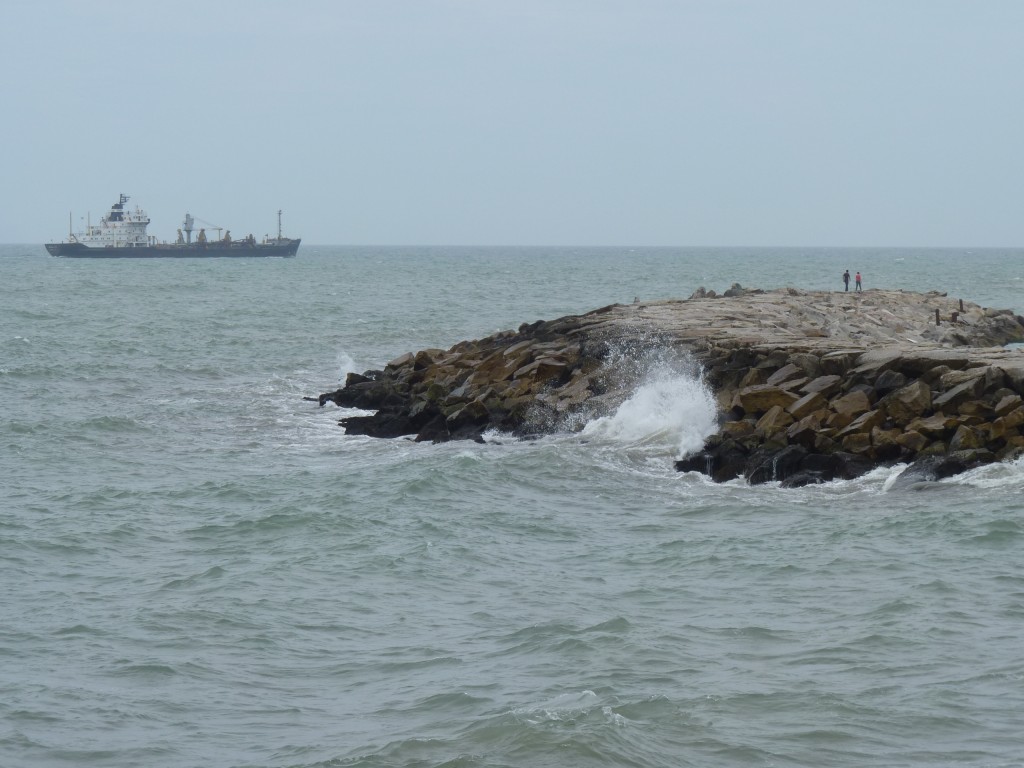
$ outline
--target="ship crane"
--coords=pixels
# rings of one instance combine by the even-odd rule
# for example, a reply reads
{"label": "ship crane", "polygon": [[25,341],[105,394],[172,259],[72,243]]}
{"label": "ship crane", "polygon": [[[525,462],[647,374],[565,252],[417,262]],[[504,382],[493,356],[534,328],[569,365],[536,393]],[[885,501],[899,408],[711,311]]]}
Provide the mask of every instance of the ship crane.
{"label": "ship crane", "polygon": [[198,222],[204,225],[208,229],[217,231],[217,239],[221,240],[221,231],[225,228],[204,220],[198,217],[191,217],[190,214],[186,214],[186,218],[192,218],[193,222]]}

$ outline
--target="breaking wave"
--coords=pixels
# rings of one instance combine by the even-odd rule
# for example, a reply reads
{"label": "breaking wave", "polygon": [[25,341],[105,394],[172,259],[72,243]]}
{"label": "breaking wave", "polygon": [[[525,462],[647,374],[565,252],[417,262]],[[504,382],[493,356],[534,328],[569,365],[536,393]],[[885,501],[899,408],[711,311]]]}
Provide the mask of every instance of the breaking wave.
{"label": "breaking wave", "polygon": [[663,361],[654,364],[641,375],[634,393],[611,414],[589,422],[581,432],[584,437],[603,439],[635,445],[665,446],[677,451],[679,456],[700,451],[706,438],[717,430],[716,401],[694,364],[685,361],[678,363]]}

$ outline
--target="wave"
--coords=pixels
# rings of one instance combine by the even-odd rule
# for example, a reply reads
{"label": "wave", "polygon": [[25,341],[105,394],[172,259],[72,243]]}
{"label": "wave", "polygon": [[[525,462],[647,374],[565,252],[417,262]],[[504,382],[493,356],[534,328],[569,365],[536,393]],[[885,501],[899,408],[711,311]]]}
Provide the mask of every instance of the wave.
{"label": "wave", "polygon": [[700,450],[706,438],[717,430],[716,401],[710,389],[697,372],[684,363],[659,362],[646,371],[634,393],[612,414],[589,422],[581,432],[584,437],[636,446],[667,447],[675,450],[680,456]]}
{"label": "wave", "polygon": [[1024,457],[1009,461],[997,462],[979,467],[941,481],[953,485],[969,486],[980,489],[1006,491],[1024,491]]}
{"label": "wave", "polygon": [[360,371],[355,361],[348,353],[343,350],[339,350],[337,354],[336,362],[338,373],[338,379],[340,383],[344,383],[349,373],[358,373]]}
{"label": "wave", "polygon": [[905,490],[941,492],[959,487],[988,491],[1024,491],[1024,457],[1009,461],[996,462],[978,467],[950,477],[937,480],[921,479],[901,487],[897,484],[904,472],[913,466],[902,462],[890,467],[878,467],[863,479],[870,480],[882,479],[881,491],[885,493]]}

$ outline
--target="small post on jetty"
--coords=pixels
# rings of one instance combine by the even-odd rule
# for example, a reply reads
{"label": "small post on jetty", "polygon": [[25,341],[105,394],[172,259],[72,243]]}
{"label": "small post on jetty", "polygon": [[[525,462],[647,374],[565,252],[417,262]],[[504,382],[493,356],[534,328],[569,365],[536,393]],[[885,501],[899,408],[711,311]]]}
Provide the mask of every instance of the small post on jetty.
{"label": "small post on jetty", "polygon": [[959,299],[959,312],[962,313],[964,312],[963,298]]}
{"label": "small post on jetty", "polygon": [[939,326],[941,321],[940,320],[940,310],[936,307],[935,314],[935,322],[936,326]]}

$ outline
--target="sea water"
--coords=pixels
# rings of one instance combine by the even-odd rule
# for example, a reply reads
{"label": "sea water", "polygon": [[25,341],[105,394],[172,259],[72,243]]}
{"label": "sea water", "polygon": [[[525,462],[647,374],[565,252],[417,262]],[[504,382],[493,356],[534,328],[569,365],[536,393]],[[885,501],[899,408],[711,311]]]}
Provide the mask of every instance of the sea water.
{"label": "sea water", "polygon": [[615,414],[533,442],[491,433],[489,442],[434,445],[346,436],[336,422],[348,412],[302,399],[340,386],[347,372],[377,368],[401,354],[620,302],[687,297],[700,286],[720,291],[732,285],[842,290],[842,271],[862,272],[865,287],[937,290],[988,306],[1024,311],[1024,251],[979,249],[369,248],[303,246],[296,259],[68,260],[49,258],[40,246],[0,246],[0,765],[5,766],[866,766],[1016,766],[1024,764],[1024,462],[997,464],[912,490],[891,486],[900,468],[880,469],[854,481],[790,490],[676,473],[672,462],[714,429],[714,404],[692,363],[651,345],[631,397]]}

